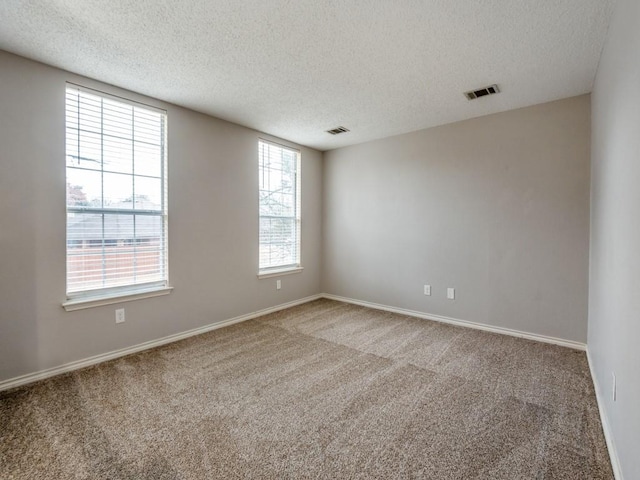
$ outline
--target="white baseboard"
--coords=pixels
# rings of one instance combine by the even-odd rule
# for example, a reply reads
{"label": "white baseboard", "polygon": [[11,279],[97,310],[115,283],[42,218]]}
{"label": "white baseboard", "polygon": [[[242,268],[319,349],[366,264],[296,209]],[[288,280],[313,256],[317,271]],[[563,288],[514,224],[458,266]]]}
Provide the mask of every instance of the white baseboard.
{"label": "white baseboard", "polygon": [[322,297],[342,302],[354,304],[371,308],[434,321],[501,334],[552,344],[579,350],[586,351],[586,344],[578,342],[526,332],[474,322],[437,315],[406,309],[389,306],[325,293]]}
{"label": "white baseboard", "polygon": [[624,480],[622,473],[613,438],[610,428],[607,415],[604,406],[604,402],[597,378],[595,372],[589,349],[587,349],[586,353],[597,401],[603,432],[610,458],[615,480]]}
{"label": "white baseboard", "polygon": [[415,317],[502,334],[553,344],[586,351],[586,345],[581,343],[493,326],[452,318],[378,304],[330,294],[318,294],[219,322],[143,343],[54,367],[2,381],[0,381],[0,391],[6,390],[75,370],[170,343],[220,328],[252,319],[271,313],[315,300],[325,298]]}
{"label": "white baseboard", "polygon": [[132,346],[64,364],[59,366],[9,379],[0,382],[0,391],[6,390],[86,367],[170,343],[221,328],[256,318],[288,308],[322,298],[322,294],[318,294],[243,315],[161,338]]}

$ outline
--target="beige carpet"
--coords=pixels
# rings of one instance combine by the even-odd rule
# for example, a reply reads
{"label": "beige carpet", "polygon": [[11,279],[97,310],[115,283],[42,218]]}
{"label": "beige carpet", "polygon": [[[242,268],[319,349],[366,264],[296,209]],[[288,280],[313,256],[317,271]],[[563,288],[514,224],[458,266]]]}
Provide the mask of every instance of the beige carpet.
{"label": "beige carpet", "polygon": [[397,479],[613,479],[584,352],[471,330],[325,300],[318,301],[4,393],[0,393],[0,479]]}

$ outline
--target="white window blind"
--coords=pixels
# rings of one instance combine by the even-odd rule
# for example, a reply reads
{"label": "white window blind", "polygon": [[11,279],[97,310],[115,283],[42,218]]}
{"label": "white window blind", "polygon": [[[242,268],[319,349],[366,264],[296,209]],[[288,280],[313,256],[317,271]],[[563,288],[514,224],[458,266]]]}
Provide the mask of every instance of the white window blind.
{"label": "white window blind", "polygon": [[261,140],[259,146],[259,269],[262,273],[271,269],[280,269],[300,266],[300,153],[292,149]]}
{"label": "white window blind", "polygon": [[66,95],[67,295],[71,297],[77,294],[125,291],[157,285],[166,285],[167,277],[166,112],[67,83]]}

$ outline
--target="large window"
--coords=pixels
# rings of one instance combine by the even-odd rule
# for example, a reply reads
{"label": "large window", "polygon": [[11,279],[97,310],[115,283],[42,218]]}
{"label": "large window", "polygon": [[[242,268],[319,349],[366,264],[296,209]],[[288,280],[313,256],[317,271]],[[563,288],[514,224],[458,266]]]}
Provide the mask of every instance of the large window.
{"label": "large window", "polygon": [[166,113],[161,110],[73,85],[68,83],[66,91],[67,283],[67,294],[71,299],[78,296],[126,293],[150,287],[167,285]]}
{"label": "large window", "polygon": [[259,141],[259,212],[260,216],[259,239],[259,267],[260,273],[269,273],[269,271],[300,268],[300,153],[292,149],[265,141]]}

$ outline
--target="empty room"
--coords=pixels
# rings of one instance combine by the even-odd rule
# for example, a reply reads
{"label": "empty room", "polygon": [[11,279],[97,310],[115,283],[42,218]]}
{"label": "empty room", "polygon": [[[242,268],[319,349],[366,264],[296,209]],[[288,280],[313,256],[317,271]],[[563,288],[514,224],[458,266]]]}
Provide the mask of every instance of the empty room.
{"label": "empty room", "polygon": [[638,480],[640,475],[640,231],[640,5],[637,0],[368,0],[364,1],[204,0],[5,0],[0,3],[0,479],[563,479]]}

